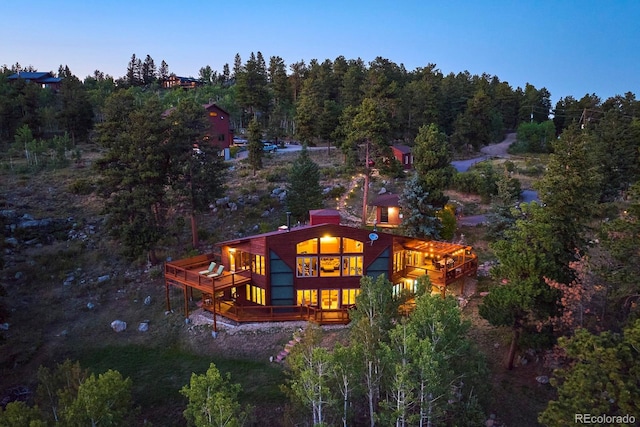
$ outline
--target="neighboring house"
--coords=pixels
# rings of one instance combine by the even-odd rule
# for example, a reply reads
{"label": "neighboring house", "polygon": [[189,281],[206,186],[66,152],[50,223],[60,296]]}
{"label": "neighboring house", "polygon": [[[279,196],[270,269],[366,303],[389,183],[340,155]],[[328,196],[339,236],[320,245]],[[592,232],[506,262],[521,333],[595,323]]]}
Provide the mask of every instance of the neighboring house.
{"label": "neighboring house", "polygon": [[[233,137],[234,133],[231,124],[229,113],[214,103],[212,103],[203,105],[209,126],[205,134],[204,140],[214,147],[218,149],[222,156],[223,154],[227,160],[229,157],[229,148],[233,142]],[[164,111],[163,116],[168,116],[176,107]]]}
{"label": "neighboring house", "polygon": [[402,164],[402,165],[405,170],[411,169],[413,166],[413,156],[411,152],[411,147],[399,144],[391,146],[394,157]]}
{"label": "neighboring house", "polygon": [[206,137],[211,144],[221,150],[228,150],[233,143],[233,139],[234,133],[231,124],[229,113],[214,103],[210,103],[203,106],[206,111],[209,124],[209,128]]}
{"label": "neighboring house", "polygon": [[203,85],[203,82],[199,79],[188,77],[182,77],[171,74],[167,79],[162,82],[162,86],[165,88],[172,88],[176,87],[189,88],[194,88]]}
{"label": "neighboring house", "polygon": [[[311,215],[311,225],[291,228],[283,227],[277,231],[235,239],[217,244],[220,256],[204,255],[165,263],[165,282],[168,310],[170,310],[170,286],[183,289],[185,317],[189,312],[189,302],[196,290],[202,294],[202,306],[207,310],[236,321],[312,320],[319,323],[348,323],[349,309],[353,308],[360,290],[360,281],[363,276],[377,277],[383,274],[392,284],[392,293],[397,296],[404,291],[415,293],[418,278],[428,274],[435,292],[443,294],[455,283],[463,293],[466,279],[476,275],[478,260],[471,247],[444,242],[425,240],[324,222],[315,213]],[[223,271],[217,275],[207,275],[205,269],[212,261],[222,265]]]}
{"label": "neighboring house", "polygon": [[401,209],[399,203],[399,195],[397,194],[385,193],[387,194],[378,195],[370,204],[375,209],[375,225],[381,227],[398,227],[402,221]]}
{"label": "neighboring house", "polygon": [[49,88],[56,91],[60,90],[62,79],[55,77],[52,73],[48,72],[19,72],[6,77],[10,81],[23,80],[35,83],[39,85],[43,88]]}

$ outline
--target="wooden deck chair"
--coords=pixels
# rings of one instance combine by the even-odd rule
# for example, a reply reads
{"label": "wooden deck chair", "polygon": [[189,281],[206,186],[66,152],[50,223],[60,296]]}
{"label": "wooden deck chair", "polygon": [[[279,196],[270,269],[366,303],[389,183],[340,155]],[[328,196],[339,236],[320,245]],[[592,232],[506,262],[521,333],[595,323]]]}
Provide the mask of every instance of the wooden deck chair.
{"label": "wooden deck chair", "polygon": [[207,270],[200,271],[199,274],[203,275],[207,275],[213,273],[216,266],[216,262],[211,262]]}
{"label": "wooden deck chair", "polygon": [[224,265],[219,265],[218,269],[213,273],[206,276],[210,278],[220,276],[222,273],[224,269]]}

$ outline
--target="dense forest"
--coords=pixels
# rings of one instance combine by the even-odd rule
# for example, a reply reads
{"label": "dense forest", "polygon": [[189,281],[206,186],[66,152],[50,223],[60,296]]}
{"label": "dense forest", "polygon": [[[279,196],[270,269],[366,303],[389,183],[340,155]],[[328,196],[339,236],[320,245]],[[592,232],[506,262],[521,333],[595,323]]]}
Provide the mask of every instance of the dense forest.
{"label": "dense forest", "polygon": [[[338,147],[345,156],[347,170],[363,169],[360,145],[370,144],[372,157],[384,158],[393,143],[400,142],[415,148],[417,172],[408,179],[404,196],[410,235],[445,237],[440,211],[446,207],[445,189],[484,191],[490,206],[489,245],[496,262],[491,274],[494,282],[478,311],[490,324],[509,332],[506,368],[512,369],[516,353],[530,348],[541,353],[549,366],[558,368],[550,381],[557,395],[540,415],[539,422],[553,427],[573,422],[575,414],[618,416],[633,415],[640,419],[640,321],[637,307],[640,296],[640,103],[631,92],[604,100],[591,93],[578,100],[568,95],[551,106],[551,95],[545,88],[513,87],[496,76],[461,73],[443,75],[433,63],[411,71],[380,56],[366,65],[361,59],[309,60],[286,65],[281,57],[264,58],[259,51],[243,62],[239,54],[219,72],[207,65],[199,70],[198,87],[165,89],[162,84],[171,74],[168,64],[132,56],[123,77],[115,78],[98,71],[82,80],[60,65],[61,88],[56,92],[22,80],[8,81],[8,75],[25,70],[18,64],[0,69],[0,148],[3,172],[34,171],[65,166],[70,160],[81,161],[83,146],[97,143],[105,153],[95,164],[98,194],[104,198],[114,236],[122,241],[131,260],[142,256],[154,262],[154,250],[164,232],[160,214],[178,205],[194,216],[212,201],[199,196],[217,197],[223,194],[225,164],[205,149],[196,160],[189,149],[203,128],[197,106],[213,101],[229,112],[236,132],[257,141],[261,137]],[[329,355],[315,345],[319,340],[311,330],[289,366],[288,394],[302,406],[310,406],[314,425],[346,422],[356,409],[362,425],[475,425],[484,418],[481,371],[475,350],[462,338],[468,329],[450,300],[418,298],[416,315],[406,322],[394,315],[398,310],[384,290],[391,287],[366,279],[361,286],[371,305],[354,317],[353,344]],[[518,132],[511,153],[543,155],[546,163],[534,185],[541,203],[519,203],[508,161],[502,169],[483,166],[474,174],[453,174],[447,167],[454,156],[466,156],[503,139],[507,132]],[[195,377],[181,392],[191,400],[185,416],[196,425],[208,425],[199,412],[205,381],[224,386],[231,395],[218,397],[226,415],[240,425],[248,410],[234,403],[238,391],[212,367],[202,378]],[[103,377],[124,396],[131,385],[111,371]],[[429,200],[428,212],[413,213],[411,199]],[[364,360],[372,370],[360,372],[348,364],[353,360]],[[81,403],[73,402],[67,408],[70,420]],[[353,391],[355,372],[365,378]],[[80,367],[62,366],[80,375]],[[441,219],[425,227],[430,216]],[[169,121],[162,115],[173,106]],[[81,374],[95,383],[103,379]],[[356,305],[367,306],[363,297]]]}

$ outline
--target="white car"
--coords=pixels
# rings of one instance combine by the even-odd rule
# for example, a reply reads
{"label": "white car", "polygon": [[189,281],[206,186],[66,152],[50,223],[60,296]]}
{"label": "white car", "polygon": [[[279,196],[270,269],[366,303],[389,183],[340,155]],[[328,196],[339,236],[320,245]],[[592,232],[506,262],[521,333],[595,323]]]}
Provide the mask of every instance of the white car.
{"label": "white car", "polygon": [[278,148],[277,145],[274,144],[270,142],[263,142],[263,150],[266,152],[276,152]]}

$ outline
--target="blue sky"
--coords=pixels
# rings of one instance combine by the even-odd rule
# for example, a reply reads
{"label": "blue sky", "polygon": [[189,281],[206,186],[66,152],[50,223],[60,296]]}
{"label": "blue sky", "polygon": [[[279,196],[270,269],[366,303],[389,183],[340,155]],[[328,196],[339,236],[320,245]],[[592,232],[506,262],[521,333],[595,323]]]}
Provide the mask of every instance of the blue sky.
{"label": "blue sky", "polygon": [[361,58],[367,63],[379,55],[411,70],[433,63],[444,73],[467,71],[473,74],[487,73],[508,82],[514,88],[530,83],[539,88],[545,87],[551,92],[553,102],[568,95],[578,98],[593,92],[603,99],[630,91],[640,97],[640,0],[529,1],[507,0],[484,1],[342,0],[203,1],[89,0],[33,0],[22,2],[9,0],[2,3],[0,20],[0,64],[32,65],[40,71],[57,71],[59,64],[68,65],[73,73],[82,79],[96,69],[117,77],[125,75],[128,61],[133,53],[142,58],[149,54],[158,66],[163,59],[168,63],[170,71],[182,76],[197,76],[200,68],[207,65],[220,72],[225,63],[231,64],[237,52],[245,62],[251,52],[261,51],[267,61],[270,56],[281,56],[287,65],[300,60],[347,58]]}

